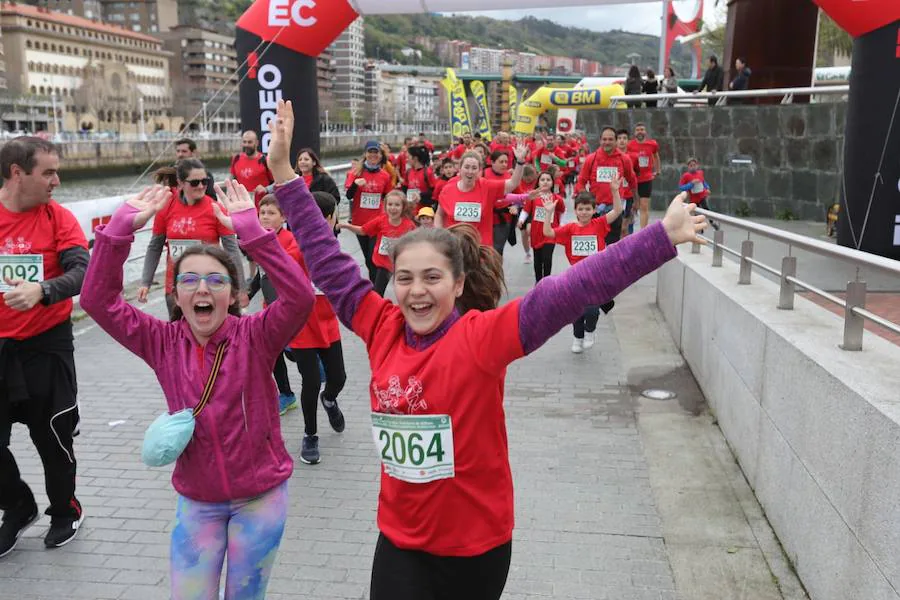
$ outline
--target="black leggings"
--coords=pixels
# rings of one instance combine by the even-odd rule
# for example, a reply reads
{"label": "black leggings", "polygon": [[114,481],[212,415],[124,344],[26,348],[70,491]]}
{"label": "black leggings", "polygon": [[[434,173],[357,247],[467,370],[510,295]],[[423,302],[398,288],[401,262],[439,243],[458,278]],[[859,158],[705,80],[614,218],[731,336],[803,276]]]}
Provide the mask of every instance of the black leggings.
{"label": "black leggings", "polygon": [[374,283],[376,271],[377,268],[372,261],[372,256],[376,237],[357,235],[358,242],[360,246],[368,272],[369,280]]}
{"label": "black leggings", "polygon": [[545,243],[542,247],[534,249],[534,257],[533,264],[536,282],[539,282],[542,278],[551,274],[553,259],[553,254],[556,244],[554,243]]}
{"label": "black leggings", "polygon": [[317,415],[318,399],[321,383],[318,361],[319,357],[324,367],[326,382],[323,394],[327,400],[335,401],[345,385],[346,377],[341,341],[337,340],[329,348],[314,348],[292,349],[292,353],[302,380],[300,399],[305,426],[305,435],[317,435]]}
{"label": "black leggings", "polygon": [[280,394],[289,395],[293,394],[288,375],[288,371],[283,353],[279,353],[274,366],[273,374]]}
{"label": "black leggings", "polygon": [[470,557],[443,557],[420,551],[404,550],[397,547],[380,533],[376,546],[371,579],[370,600],[499,600],[505,587],[511,561],[511,541],[478,556]]}
{"label": "black leggings", "polygon": [[373,282],[375,291],[381,296],[384,297],[385,292],[391,277],[391,272],[381,267],[376,267],[375,276]]}

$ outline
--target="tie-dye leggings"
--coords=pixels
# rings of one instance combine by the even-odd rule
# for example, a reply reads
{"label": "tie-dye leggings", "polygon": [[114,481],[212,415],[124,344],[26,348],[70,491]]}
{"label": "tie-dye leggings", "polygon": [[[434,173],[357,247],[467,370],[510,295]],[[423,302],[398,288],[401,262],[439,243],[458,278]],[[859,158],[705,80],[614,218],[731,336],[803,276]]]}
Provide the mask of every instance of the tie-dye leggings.
{"label": "tie-dye leggings", "polygon": [[219,503],[199,502],[182,496],[178,498],[176,521],[171,540],[171,587],[173,600],[220,600],[219,589],[223,562],[227,554],[227,569],[224,599],[229,600],[253,600],[265,598],[267,585],[284,530],[287,514],[288,500],[287,481],[256,498]]}

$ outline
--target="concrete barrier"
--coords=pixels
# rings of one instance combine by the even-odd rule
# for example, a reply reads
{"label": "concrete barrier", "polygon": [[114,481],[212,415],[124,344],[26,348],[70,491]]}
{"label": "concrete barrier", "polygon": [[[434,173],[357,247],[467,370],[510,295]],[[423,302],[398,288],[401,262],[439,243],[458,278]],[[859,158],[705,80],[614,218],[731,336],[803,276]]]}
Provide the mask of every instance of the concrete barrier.
{"label": "concrete barrier", "polygon": [[722,268],[711,268],[711,249],[694,256],[686,250],[658,272],[658,302],[675,341],[708,400],[722,430],[768,518],[813,600],[898,600],[900,584],[900,562],[896,558],[900,534],[900,348],[867,332],[863,352],[841,351],[842,319],[798,296],[794,311],[777,310],[778,286],[755,274],[752,286],[738,286],[738,266],[727,260]]}

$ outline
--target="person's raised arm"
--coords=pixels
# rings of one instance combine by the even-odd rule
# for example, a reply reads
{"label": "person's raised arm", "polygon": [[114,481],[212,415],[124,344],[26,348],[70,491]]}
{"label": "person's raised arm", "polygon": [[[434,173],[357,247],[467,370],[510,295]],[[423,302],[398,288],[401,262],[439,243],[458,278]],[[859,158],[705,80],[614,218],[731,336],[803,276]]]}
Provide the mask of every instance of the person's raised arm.
{"label": "person's raised arm", "polygon": [[133,232],[139,229],[172,199],[170,189],[160,186],[147,188],[118,208],[109,223],[97,228],[92,256],[87,268],[79,304],[103,330],[126,348],[140,357],[154,369],[164,352],[163,337],[166,323],[128,304],[123,297],[123,266],[128,257],[134,237]]}
{"label": "person's raised arm", "polygon": [[545,277],[521,301],[518,315],[520,339],[525,354],[533,352],[559,331],[584,312],[584,306],[605,304],[642,277],[655,270],[676,255],[675,245],[687,242],[704,243],[697,235],[708,225],[704,217],[691,215],[694,205],[684,205],[685,194],[679,194],[671,204],[664,219],[610,246],[603,251],[581,261],[560,275]]}
{"label": "person's raised arm", "polygon": [[505,194],[509,194],[514,190],[518,188],[521,182],[524,171],[525,159],[528,149],[524,144],[519,143],[514,150],[514,155],[516,159],[516,166],[510,179],[505,182]]}
{"label": "person's raised arm", "polygon": [[543,201],[543,205],[545,212],[545,218],[543,222],[543,233],[546,238],[551,239],[555,239],[556,235],[553,229],[552,222],[552,216],[556,209],[557,201],[552,197]]}
{"label": "person's raised arm", "polygon": [[610,189],[613,200],[613,208],[605,215],[608,225],[614,223],[622,213],[624,208],[620,193],[621,182],[622,180],[621,176],[615,176],[610,183]]}
{"label": "person's raised arm", "polygon": [[348,223],[338,223],[337,226],[340,230],[345,230],[349,231],[358,236],[364,235],[362,226],[355,225]]}

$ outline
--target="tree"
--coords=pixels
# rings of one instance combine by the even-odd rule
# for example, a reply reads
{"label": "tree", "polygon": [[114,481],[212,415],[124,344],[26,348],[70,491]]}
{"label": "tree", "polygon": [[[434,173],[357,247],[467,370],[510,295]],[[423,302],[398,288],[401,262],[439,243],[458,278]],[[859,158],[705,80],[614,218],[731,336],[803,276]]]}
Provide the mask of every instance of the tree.
{"label": "tree", "polygon": [[820,16],[818,34],[818,44],[816,62],[816,67],[825,67],[834,66],[835,56],[848,56],[852,55],[853,41],[852,36],[837,25],[824,11],[820,11]]}

